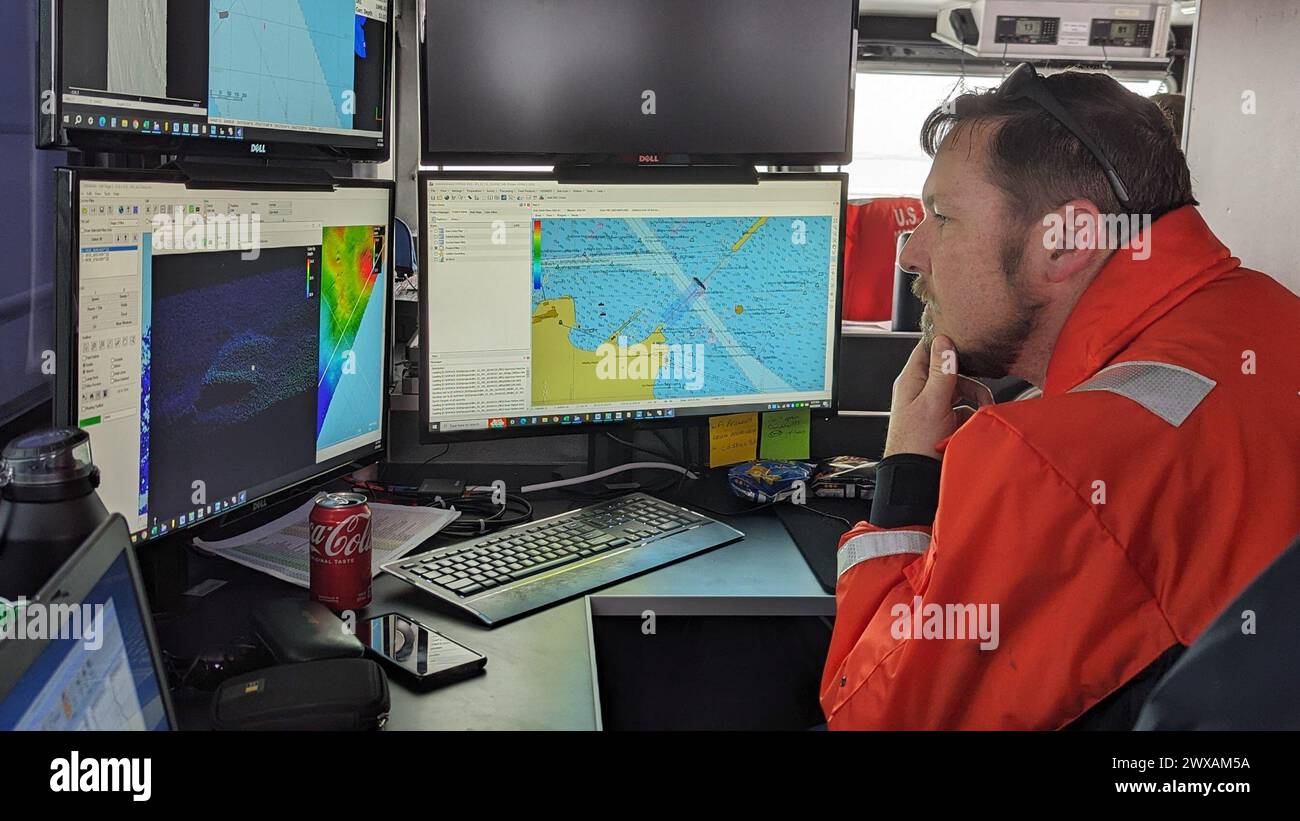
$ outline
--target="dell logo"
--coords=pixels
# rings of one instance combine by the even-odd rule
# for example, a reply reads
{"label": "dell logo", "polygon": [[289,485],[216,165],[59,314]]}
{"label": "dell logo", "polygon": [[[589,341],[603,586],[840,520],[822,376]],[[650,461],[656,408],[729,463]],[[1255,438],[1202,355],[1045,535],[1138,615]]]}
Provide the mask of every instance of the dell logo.
{"label": "dell logo", "polygon": [[637,162],[641,164],[654,163],[659,163],[660,161],[659,155],[655,154],[640,154]]}
{"label": "dell logo", "polygon": [[257,154],[267,154],[267,144],[253,143],[250,146],[250,153]]}

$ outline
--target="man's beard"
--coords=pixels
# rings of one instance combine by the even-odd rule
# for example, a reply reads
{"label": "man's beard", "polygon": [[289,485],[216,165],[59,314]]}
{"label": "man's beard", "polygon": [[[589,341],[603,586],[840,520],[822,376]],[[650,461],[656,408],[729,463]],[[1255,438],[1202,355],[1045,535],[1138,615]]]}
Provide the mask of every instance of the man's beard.
{"label": "man's beard", "polygon": [[[1023,256],[1023,246],[1010,240],[1004,247],[1001,256],[1002,269],[1008,280],[1015,303],[1012,317],[999,327],[987,332],[982,339],[967,342],[957,350],[958,372],[969,377],[995,379],[1007,376],[1019,357],[1028,338],[1035,328],[1043,303],[1037,302],[1025,295],[1023,288],[1017,287],[1023,278],[1020,266]],[[921,285],[921,280],[918,275],[912,281],[912,291],[926,306],[921,318],[920,327],[923,342],[928,349],[935,336],[932,312],[932,300]]]}

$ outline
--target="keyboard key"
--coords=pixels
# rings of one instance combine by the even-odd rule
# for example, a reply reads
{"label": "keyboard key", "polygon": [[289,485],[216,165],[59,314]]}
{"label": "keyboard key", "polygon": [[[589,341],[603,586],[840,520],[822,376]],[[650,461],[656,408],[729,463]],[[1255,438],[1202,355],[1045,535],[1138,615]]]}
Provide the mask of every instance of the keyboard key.
{"label": "keyboard key", "polygon": [[535,564],[520,571],[513,571],[509,574],[511,579],[515,580],[540,573],[562,565],[567,564],[572,560],[567,557],[566,558],[543,562]]}

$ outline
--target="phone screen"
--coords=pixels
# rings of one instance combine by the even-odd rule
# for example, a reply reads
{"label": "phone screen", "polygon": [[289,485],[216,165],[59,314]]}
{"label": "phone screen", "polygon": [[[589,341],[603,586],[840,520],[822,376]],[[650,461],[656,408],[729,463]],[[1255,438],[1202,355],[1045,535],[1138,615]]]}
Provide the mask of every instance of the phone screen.
{"label": "phone screen", "polygon": [[392,613],[372,618],[360,637],[371,650],[418,677],[425,677],[460,667],[478,664],[483,659],[481,655],[400,614]]}

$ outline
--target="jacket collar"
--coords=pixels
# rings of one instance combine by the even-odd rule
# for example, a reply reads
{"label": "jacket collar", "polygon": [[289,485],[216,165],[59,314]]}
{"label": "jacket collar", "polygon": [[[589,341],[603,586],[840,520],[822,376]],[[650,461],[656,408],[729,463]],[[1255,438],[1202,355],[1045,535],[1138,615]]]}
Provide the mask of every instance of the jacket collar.
{"label": "jacket collar", "polygon": [[1239,266],[1239,260],[1214,236],[1195,207],[1187,205],[1166,213],[1152,224],[1141,259],[1134,259],[1134,249],[1117,249],[1085,291],[1066,322],[1054,348],[1043,389],[1045,397],[1065,392],[1092,376],[1125,349],[1147,327],[1209,281]]}

